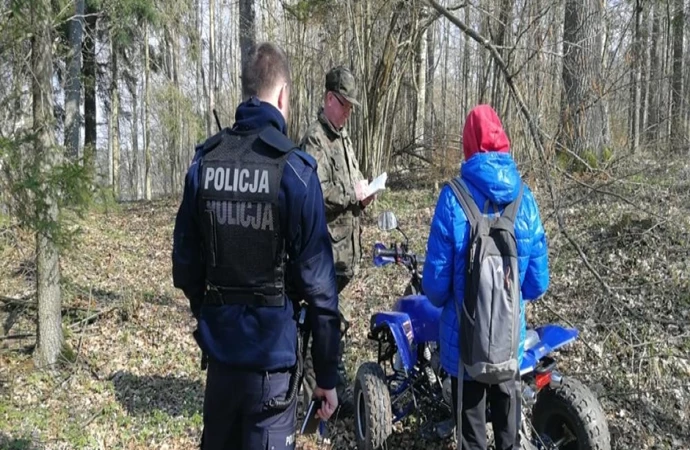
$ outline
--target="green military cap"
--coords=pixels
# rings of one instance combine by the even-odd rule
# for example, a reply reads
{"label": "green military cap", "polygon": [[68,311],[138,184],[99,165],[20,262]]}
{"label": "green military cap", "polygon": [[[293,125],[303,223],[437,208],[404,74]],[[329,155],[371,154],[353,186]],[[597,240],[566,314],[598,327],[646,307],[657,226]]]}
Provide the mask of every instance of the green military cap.
{"label": "green military cap", "polygon": [[332,91],[341,95],[353,105],[360,106],[360,104],[356,98],[358,93],[354,77],[349,69],[343,66],[338,66],[333,68],[327,73],[325,86],[327,91]]}

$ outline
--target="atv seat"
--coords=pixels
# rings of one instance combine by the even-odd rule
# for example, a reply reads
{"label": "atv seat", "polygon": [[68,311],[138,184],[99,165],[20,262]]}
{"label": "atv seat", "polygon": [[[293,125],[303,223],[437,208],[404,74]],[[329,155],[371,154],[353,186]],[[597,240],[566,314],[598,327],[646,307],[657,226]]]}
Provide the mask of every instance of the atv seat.
{"label": "atv seat", "polygon": [[524,350],[528,350],[532,348],[540,342],[540,338],[538,333],[533,329],[527,329],[526,334],[526,336],[524,346]]}

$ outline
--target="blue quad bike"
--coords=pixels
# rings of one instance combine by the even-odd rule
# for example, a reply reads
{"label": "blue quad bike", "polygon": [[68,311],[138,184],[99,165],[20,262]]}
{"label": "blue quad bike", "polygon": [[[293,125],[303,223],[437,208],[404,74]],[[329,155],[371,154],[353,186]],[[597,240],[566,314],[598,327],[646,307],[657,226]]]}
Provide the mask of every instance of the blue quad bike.
{"label": "blue quad bike", "polygon": [[[375,243],[373,255],[374,264],[379,267],[394,263],[409,269],[411,279],[403,296],[398,299],[391,310],[372,314],[368,338],[378,343],[378,356],[376,362],[366,362],[358,368],[354,389],[355,411],[355,435],[359,450],[372,450],[383,448],[392,432],[392,424],[414,414],[421,423],[420,431],[432,439],[450,438],[454,432],[450,378],[441,366],[439,350],[439,326],[441,309],[432,305],[423,293],[421,271],[423,260],[409,250],[409,241],[398,225],[394,213],[387,211],[378,216],[378,226],[382,231],[398,230],[405,238],[405,242],[396,243],[387,248],[383,243]],[[595,395],[578,380],[562,375],[556,371],[556,362],[551,353],[576,340],[579,332],[575,329],[551,324],[527,330],[524,357],[521,367],[523,420],[520,428],[523,449],[556,450],[610,450],[610,437],[606,418]],[[491,410],[487,407],[487,422],[491,421]]]}

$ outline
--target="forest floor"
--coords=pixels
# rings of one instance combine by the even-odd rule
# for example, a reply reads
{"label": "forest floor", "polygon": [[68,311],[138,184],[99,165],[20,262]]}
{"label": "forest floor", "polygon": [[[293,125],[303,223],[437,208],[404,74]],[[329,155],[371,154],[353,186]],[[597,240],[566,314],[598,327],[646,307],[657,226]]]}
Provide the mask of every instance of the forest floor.
{"label": "forest floor", "polygon": [[[192,449],[199,443],[205,375],[199,368],[199,353],[191,334],[195,325],[186,300],[171,284],[171,252],[173,227],[178,199],[145,203],[119,204],[115,209],[94,211],[78,222],[82,235],[61,257],[65,338],[74,353],[55,372],[35,371],[30,353],[35,340],[33,237],[0,219],[0,427],[0,449]],[[554,204],[544,181],[528,177],[539,202],[549,241],[551,287],[543,299],[528,307],[529,324],[556,323],[578,327],[580,340],[557,356],[562,373],[582,380],[598,397],[607,416],[613,449],[689,449],[690,441],[690,164],[634,161],[609,172],[574,177],[559,175],[552,180],[556,200]],[[362,237],[365,253],[361,275],[342,293],[357,305],[347,358],[352,377],[361,363],[375,358],[375,347],[366,337],[370,314],[390,307],[409,279],[402,267],[374,268],[370,261],[373,242],[400,240],[401,235],[377,230],[375,219],[380,210],[394,210],[415,251],[423,254],[438,190],[426,177],[391,184],[370,209]],[[414,420],[398,425],[388,448],[445,449],[450,443],[421,441]],[[338,419],[332,437],[333,448],[355,448],[352,419]],[[316,448],[312,442],[299,438],[299,448]],[[561,214],[563,234],[555,215]],[[581,255],[567,238],[578,245]]]}

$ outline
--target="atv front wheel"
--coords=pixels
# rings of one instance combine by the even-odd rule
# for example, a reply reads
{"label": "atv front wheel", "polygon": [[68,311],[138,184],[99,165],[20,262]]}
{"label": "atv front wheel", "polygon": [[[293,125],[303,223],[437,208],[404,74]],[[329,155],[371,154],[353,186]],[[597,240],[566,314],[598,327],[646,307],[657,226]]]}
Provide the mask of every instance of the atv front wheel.
{"label": "atv front wheel", "polygon": [[355,408],[355,433],[358,450],[375,450],[381,448],[392,431],[392,413],[390,397],[385,375],[380,365],[373,362],[366,362],[359,367],[356,377],[354,390]]}
{"label": "atv front wheel", "polygon": [[536,433],[535,439],[537,447],[547,450],[611,450],[610,437],[607,421],[602,409],[597,399],[589,389],[576,379],[563,377],[561,386],[555,388],[547,387],[540,392],[533,408],[532,422]]}

